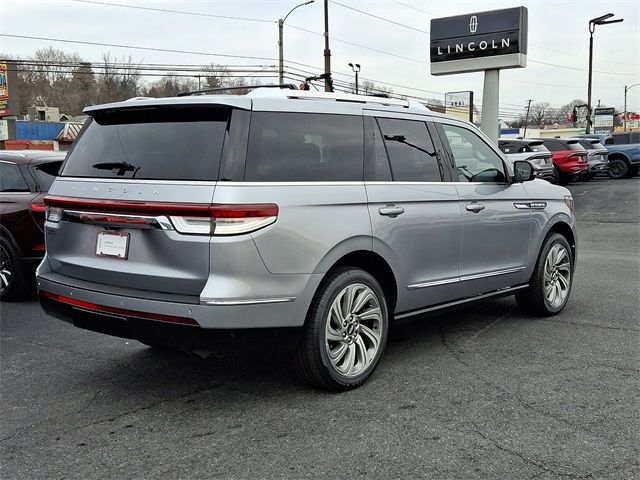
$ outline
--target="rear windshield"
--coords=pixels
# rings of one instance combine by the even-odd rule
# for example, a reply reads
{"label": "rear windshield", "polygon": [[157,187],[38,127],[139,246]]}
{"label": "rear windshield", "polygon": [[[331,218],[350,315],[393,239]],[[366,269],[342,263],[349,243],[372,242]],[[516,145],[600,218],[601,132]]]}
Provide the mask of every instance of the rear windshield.
{"label": "rear windshield", "polygon": [[221,153],[230,110],[221,108],[172,106],[168,107],[137,108],[97,112],[84,128],[72,150],[61,172],[62,176],[108,178],[130,178],[160,180],[217,180],[219,171]]}
{"label": "rear windshield", "polygon": [[575,143],[573,142],[564,142],[568,150],[584,151],[585,149],[580,143],[576,141]]}
{"label": "rear windshield", "polygon": [[559,141],[555,139],[545,139],[544,142],[545,147],[550,151],[560,151],[567,150],[567,148]]}
{"label": "rear windshield", "polygon": [[528,152],[549,152],[549,150],[545,145],[541,144],[528,144],[526,147]]}
{"label": "rear windshield", "polygon": [[598,150],[605,149],[605,148],[601,143],[597,142],[593,143],[592,141],[586,140],[580,140],[579,142],[585,149],[589,150],[593,150],[597,149]]}

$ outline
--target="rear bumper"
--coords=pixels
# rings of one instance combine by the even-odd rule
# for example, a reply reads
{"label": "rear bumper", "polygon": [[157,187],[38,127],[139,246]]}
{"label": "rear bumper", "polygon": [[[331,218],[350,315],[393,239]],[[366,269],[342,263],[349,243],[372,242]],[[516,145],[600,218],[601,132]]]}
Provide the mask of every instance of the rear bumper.
{"label": "rear bumper", "polygon": [[607,162],[599,161],[600,160],[596,160],[594,161],[590,161],[588,165],[588,172],[597,174],[598,173],[604,173],[608,172],[609,167]]}
{"label": "rear bumper", "polygon": [[[80,310],[85,318],[89,314],[96,317],[125,318],[130,325],[151,326],[164,323],[191,323],[195,325],[177,325],[186,328],[194,329],[200,332],[207,330],[265,329],[287,327],[298,327],[303,326],[308,306],[322,277],[321,275],[304,275],[296,279],[299,290],[289,297],[274,298],[272,302],[264,301],[270,299],[241,299],[212,304],[201,301],[196,297],[157,295],[147,295],[144,299],[139,290],[131,290],[119,288],[111,292],[110,287],[97,283],[78,280],[47,271],[45,260],[37,272],[37,285],[40,297],[46,296],[51,297],[41,301],[45,310],[55,316],[74,324]],[[52,305],[61,304],[60,308],[51,311]],[[128,338],[135,338],[128,334],[122,334]],[[181,321],[171,319],[186,319]]]}
{"label": "rear bumper", "polygon": [[534,169],[534,174],[535,178],[538,178],[549,181],[554,179],[555,174],[553,166],[552,165],[548,168],[540,169]]}
{"label": "rear bumper", "polygon": [[174,324],[167,322],[138,318],[132,315],[124,315],[98,312],[79,306],[75,306],[49,298],[41,293],[39,297],[42,308],[50,315],[84,329],[113,336],[141,341],[148,344],[159,344],[188,350],[225,351],[237,349],[258,351],[263,349],[276,347],[283,350],[294,348],[299,340],[301,329],[293,327],[287,328],[237,329],[206,329],[198,326]]}

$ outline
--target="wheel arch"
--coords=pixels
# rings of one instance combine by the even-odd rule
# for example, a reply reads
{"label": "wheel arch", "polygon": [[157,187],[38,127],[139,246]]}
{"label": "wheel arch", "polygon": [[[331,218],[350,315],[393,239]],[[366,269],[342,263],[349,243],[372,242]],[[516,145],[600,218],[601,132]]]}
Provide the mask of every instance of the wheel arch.
{"label": "wheel arch", "polygon": [[341,267],[353,267],[362,269],[372,275],[380,284],[384,292],[387,303],[389,314],[393,314],[397,300],[398,289],[396,279],[392,269],[388,262],[379,254],[369,249],[356,249],[344,254],[338,258],[333,259],[333,263],[327,267],[324,276],[325,277],[331,273],[334,269]]}
{"label": "wheel arch", "polygon": [[614,160],[623,160],[629,166],[631,166],[631,162],[630,158],[626,153],[622,152],[610,152],[607,158],[609,161]]}
{"label": "wheel arch", "polygon": [[547,231],[544,237],[545,238],[551,233],[557,233],[565,237],[571,249],[572,256],[574,260],[574,268],[575,270],[577,247],[577,240],[576,235],[573,229],[568,222],[561,218],[555,221],[550,227]]}

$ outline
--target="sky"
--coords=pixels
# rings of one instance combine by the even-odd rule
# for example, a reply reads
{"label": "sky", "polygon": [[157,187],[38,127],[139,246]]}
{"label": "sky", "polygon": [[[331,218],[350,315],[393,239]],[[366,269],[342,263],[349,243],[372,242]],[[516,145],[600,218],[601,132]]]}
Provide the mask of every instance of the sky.
{"label": "sky", "polygon": [[[483,72],[435,77],[429,74],[429,32],[430,19],[523,5],[529,9],[529,53],[527,68],[503,70],[500,77],[500,117],[507,120],[523,112],[528,99],[558,107],[578,98],[587,99],[589,20],[609,12],[625,20],[620,24],[598,26],[594,36],[593,101],[623,109],[624,87],[640,82],[640,0],[608,1],[497,1],[329,0],[329,30],[332,72],[337,80],[354,81],[348,62],[361,64],[360,78],[391,88],[395,93],[443,100],[446,91],[473,90],[477,100],[482,98]],[[88,61],[99,62],[106,51],[117,57],[130,56],[137,63],[255,65],[268,71],[277,67],[278,47],[277,20],[303,0],[254,1],[248,0],[184,0],[180,1],[132,0],[0,0],[0,34],[163,49],[197,53],[160,52],[147,50],[0,36],[0,52],[24,58],[33,54],[37,49],[50,46],[78,54]],[[323,72],[324,26],[323,0],[298,8],[287,18],[284,28],[285,65],[287,70],[298,69],[319,74]],[[628,111],[640,111],[640,85],[628,91]],[[129,8],[123,5],[194,13],[199,15]],[[266,83],[274,83],[274,78],[261,79]]]}

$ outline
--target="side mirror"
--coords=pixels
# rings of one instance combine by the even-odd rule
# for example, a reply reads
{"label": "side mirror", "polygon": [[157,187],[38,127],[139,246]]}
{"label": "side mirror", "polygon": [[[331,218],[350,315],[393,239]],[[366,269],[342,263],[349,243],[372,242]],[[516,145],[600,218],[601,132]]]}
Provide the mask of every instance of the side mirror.
{"label": "side mirror", "polygon": [[514,166],[515,178],[516,182],[522,182],[532,180],[534,179],[534,173],[532,165],[526,161],[515,161]]}

